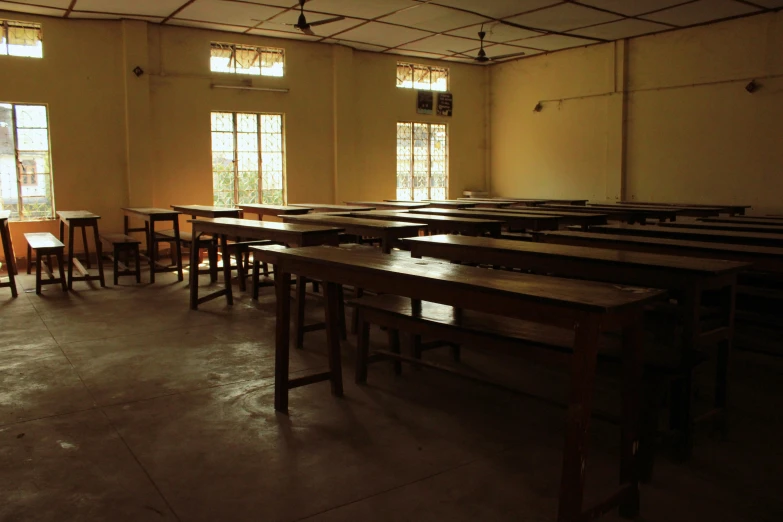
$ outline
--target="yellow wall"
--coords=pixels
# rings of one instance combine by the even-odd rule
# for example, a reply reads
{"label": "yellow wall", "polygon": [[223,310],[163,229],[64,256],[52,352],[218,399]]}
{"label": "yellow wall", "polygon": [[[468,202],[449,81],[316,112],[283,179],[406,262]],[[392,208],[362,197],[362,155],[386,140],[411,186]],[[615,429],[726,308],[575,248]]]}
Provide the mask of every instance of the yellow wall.
{"label": "yellow wall", "polygon": [[[783,77],[783,13],[779,12],[685,30],[628,40],[627,45],[609,44],[576,49],[493,67],[491,92],[492,188],[496,194],[550,197],[582,197],[613,200],[624,195],[629,199],[656,201],[729,202],[753,204],[755,212],[782,211],[783,167]],[[743,88],[754,77],[762,87],[750,96]],[[531,112],[538,100],[566,100],[545,102],[541,113]],[[624,124],[623,101],[628,105]]]}
{"label": "yellow wall", "polygon": [[[56,206],[60,210],[86,209],[102,215],[101,230],[121,230],[121,207],[126,205],[167,207],[172,204],[212,204],[210,112],[215,110],[284,113],[288,202],[341,202],[348,199],[380,199],[396,197],[396,121],[444,121],[450,125],[450,197],[457,197],[465,189],[486,187],[488,73],[482,67],[449,63],[456,112],[452,118],[416,115],[414,91],[395,88],[396,60],[437,64],[423,60],[356,51],[339,46],[158,25],[137,21],[75,21],[0,12],[2,18],[40,22],[44,29],[44,60],[0,57],[0,101],[45,103],[49,105]],[[249,77],[209,72],[209,45],[213,41],[284,47],[286,54],[284,78],[250,77],[253,87],[289,88],[289,93],[212,89],[210,84],[239,84]],[[56,230],[56,222],[11,224],[18,256],[23,258],[23,231]],[[146,71],[139,79],[130,72],[137,64]]]}

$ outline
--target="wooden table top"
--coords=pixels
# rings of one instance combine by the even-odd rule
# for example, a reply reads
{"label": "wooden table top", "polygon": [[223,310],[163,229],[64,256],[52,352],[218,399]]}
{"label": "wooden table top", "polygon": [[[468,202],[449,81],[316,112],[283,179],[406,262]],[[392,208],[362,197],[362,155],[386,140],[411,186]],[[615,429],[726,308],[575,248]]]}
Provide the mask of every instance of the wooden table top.
{"label": "wooden table top", "polygon": [[563,199],[541,198],[522,198],[500,197],[500,199],[517,201],[520,202],[529,202],[537,204],[552,203],[561,203],[581,206],[586,204],[590,200],[584,199]]}
{"label": "wooden table top", "polygon": [[256,204],[239,204],[239,208],[246,212],[262,215],[272,215],[276,216],[283,215],[297,215],[306,214],[313,209],[304,206],[284,205]]}
{"label": "wooden table top", "polygon": [[676,228],[689,228],[711,230],[720,230],[740,232],[767,233],[772,233],[783,234],[783,223],[776,225],[773,223],[764,224],[744,223],[730,223],[716,222],[692,221],[688,222],[659,223],[660,226],[673,226]]}
{"label": "wooden table top", "polygon": [[[703,275],[717,275],[739,271],[749,267],[750,263],[707,258],[700,258],[624,251],[547,243],[519,241],[480,237],[449,235],[435,235],[433,236],[406,238],[404,242],[410,245],[435,245],[453,247],[455,252],[463,250],[467,253],[472,251],[503,252],[528,256],[535,256],[551,258],[565,258],[585,262],[597,262],[617,266],[634,266]],[[471,258],[463,261],[473,261]],[[424,255],[429,255],[424,251]]]}
{"label": "wooden table top", "polygon": [[[704,217],[717,216],[726,211],[724,208],[718,207],[706,207],[708,206],[690,207],[664,206],[636,205],[626,202],[614,202],[613,205],[625,208],[640,210],[650,209],[675,210],[679,216]],[[598,204],[602,206],[606,204]]]}
{"label": "wooden table top", "polygon": [[485,211],[486,209],[467,209],[463,210],[449,209],[426,208],[409,211],[413,214],[436,214],[448,216],[457,216],[489,219],[502,221],[511,226],[522,228],[539,228],[543,226],[555,228],[559,225],[559,217],[552,215],[546,215],[533,213],[529,214],[518,212],[512,212],[508,213],[492,211]]}
{"label": "wooden table top", "polygon": [[416,214],[404,211],[378,210],[369,212],[357,214],[350,214],[354,217],[364,217],[370,219],[376,219],[392,221],[396,220],[417,223],[437,224],[440,223],[462,223],[479,225],[482,224],[502,224],[504,221],[480,218],[457,216],[451,216],[436,214]]}
{"label": "wooden table top", "polygon": [[700,222],[713,223],[720,223],[744,225],[762,225],[783,227],[783,217],[744,216],[721,216],[719,217],[707,217],[699,219]]}
{"label": "wooden table top", "polygon": [[[597,209],[609,211],[613,210],[619,207],[625,211],[630,211],[640,213],[645,213],[650,216],[660,216],[673,217],[678,215],[682,210],[681,208],[669,207],[637,207],[629,205],[601,204],[594,204],[588,203],[585,207],[589,209]],[[547,204],[545,207],[556,206]]]}
{"label": "wooden table top", "polygon": [[[609,215],[605,213],[575,212],[566,210],[562,211],[558,209],[549,209],[546,207],[525,207],[523,208],[484,209],[478,209],[479,211],[483,211],[499,213],[514,213],[530,215],[542,215],[561,216],[578,217],[593,218],[597,219],[601,218],[605,218]],[[475,211],[473,208],[471,211]]]}
{"label": "wooden table top", "polygon": [[647,236],[676,239],[686,239],[694,241],[710,241],[727,243],[752,244],[766,246],[783,246],[783,234],[754,233],[692,228],[685,228],[669,227],[653,225],[600,225],[591,227],[591,231],[598,232]]}
{"label": "wooden table top", "polygon": [[424,208],[429,206],[429,203],[425,202],[395,202],[383,201],[379,202],[369,201],[345,201],[345,205],[350,205],[374,207],[378,210],[389,209],[409,209]]}
{"label": "wooden table top", "polygon": [[[305,263],[325,268],[341,266],[349,269],[356,274],[375,274],[387,284],[403,279],[410,283],[436,284],[440,287],[454,287],[479,291],[488,297],[497,296],[589,312],[604,313],[620,312],[628,307],[637,307],[653,300],[659,299],[666,295],[664,291],[646,288],[620,287],[611,284],[491,270],[481,268],[425,261],[418,259],[403,259],[398,256],[389,256],[381,253],[357,255],[343,249],[323,246],[284,250],[274,254],[280,259],[292,261],[298,265]],[[426,299],[437,301],[427,294]]]}
{"label": "wooden table top", "polygon": [[664,202],[653,202],[631,201],[624,202],[618,202],[618,204],[643,205],[644,206],[658,206],[681,207],[693,207],[697,208],[701,207],[714,208],[738,210],[743,210],[751,208],[753,207],[750,205],[728,204],[704,204],[686,203]]}
{"label": "wooden table top", "polygon": [[76,220],[83,219],[100,219],[100,216],[91,212],[82,210],[76,211],[57,211],[56,214],[62,221]]}
{"label": "wooden table top", "polygon": [[421,224],[410,221],[391,221],[349,216],[341,216],[330,214],[309,214],[300,216],[280,216],[287,223],[322,223],[346,228],[346,232],[351,227],[357,227],[368,228],[377,230],[396,229],[410,229],[411,231],[425,228],[426,224]]}
{"label": "wooden table top", "polygon": [[471,208],[476,206],[476,203],[468,201],[456,200],[423,200],[428,203],[431,208],[451,208],[455,209],[466,208]]}
{"label": "wooden table top", "polygon": [[324,226],[305,225],[234,218],[206,218],[208,219],[188,220],[188,222],[198,226],[208,225],[221,228],[226,229],[228,233],[232,231],[240,231],[245,232],[255,230],[271,230],[301,234],[331,231],[339,231],[339,228]]}
{"label": "wooden table top", "polygon": [[326,204],[308,203],[296,204],[292,203],[288,206],[299,207],[306,207],[314,211],[328,212],[331,211],[347,211],[354,212],[375,210],[375,208],[368,206],[338,205],[340,204]]}
{"label": "wooden table top", "polygon": [[177,211],[169,209],[156,208],[142,207],[124,207],[120,209],[126,213],[130,213],[145,216],[176,216],[182,213]]}
{"label": "wooden table top", "polygon": [[204,217],[238,217],[240,209],[236,208],[222,207],[202,205],[171,205],[172,209],[188,215]]}
{"label": "wooden table top", "polygon": [[24,236],[32,249],[64,248],[64,244],[50,233],[46,232],[40,233],[25,233]]}

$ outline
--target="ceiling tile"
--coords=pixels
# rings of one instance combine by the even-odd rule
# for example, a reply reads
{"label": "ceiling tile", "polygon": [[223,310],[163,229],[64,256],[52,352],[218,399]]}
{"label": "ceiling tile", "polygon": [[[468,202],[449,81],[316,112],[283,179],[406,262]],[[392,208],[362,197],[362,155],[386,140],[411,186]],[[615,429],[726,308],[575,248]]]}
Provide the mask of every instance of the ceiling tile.
{"label": "ceiling tile", "polygon": [[247,27],[241,26],[235,26],[222,24],[175,19],[171,19],[167,24],[179,26],[198,28],[220,31],[235,32],[243,32],[247,30]]}
{"label": "ceiling tile", "polygon": [[387,49],[386,47],[372,45],[359,42],[330,38],[322,41],[325,43],[347,46],[357,50],[379,52],[383,51]]}
{"label": "ceiling tile", "polygon": [[298,31],[294,32],[286,32],[262,29],[254,29],[248,30],[248,34],[278,38],[291,39],[295,40],[316,41],[320,40],[321,36],[315,36],[307,35]]}
{"label": "ceiling tile", "polygon": [[731,0],[699,0],[695,2],[672,8],[656,13],[644,16],[645,19],[667,23],[679,26],[687,26],[755,12],[760,10],[749,5]]}
{"label": "ceiling tile", "polygon": [[48,7],[42,7],[16,3],[11,3],[3,1],[0,1],[0,10],[42,15],[51,16],[62,16],[65,14],[65,10]]}
{"label": "ceiling tile", "polygon": [[631,1],[627,0],[581,0],[582,3],[611,11],[625,15],[633,16],[668,8],[683,3],[688,0],[635,0]]}
{"label": "ceiling tile", "polygon": [[559,0],[485,0],[481,1],[473,0],[432,0],[432,3],[439,5],[454,7],[494,18],[503,18],[537,9],[563,3]]}
{"label": "ceiling tile", "polygon": [[511,42],[515,45],[529,47],[546,51],[553,51],[568,48],[589,45],[594,42],[584,39],[567,36],[555,35],[552,34],[543,36]]}
{"label": "ceiling tile", "polygon": [[170,15],[184,4],[183,0],[135,0],[131,1],[123,0],[78,0],[75,7],[80,11],[89,11],[105,13],[129,14],[149,16],[166,17]]}
{"label": "ceiling tile", "polygon": [[309,10],[324,13],[341,15],[367,19],[372,19],[398,11],[398,10],[420,5],[418,1],[412,0],[310,0],[306,3],[305,12]]}
{"label": "ceiling tile", "polygon": [[[484,24],[484,29],[486,33],[485,41],[502,43],[508,41],[537,36],[543,34],[518,28],[497,22],[489,24]],[[479,24],[457,30],[448,32],[447,34],[457,36],[476,38],[479,31],[481,30],[482,24]]]}
{"label": "ceiling tile", "polygon": [[618,20],[622,17],[574,4],[560,4],[560,5],[509,19],[511,21],[532,28],[549,30],[562,32],[591,25]]}
{"label": "ceiling tile", "polygon": [[422,40],[403,45],[400,49],[433,52],[443,54],[450,54],[454,51],[458,52],[462,52],[469,49],[477,48],[480,41],[444,35],[436,35]]}
{"label": "ceiling tile", "polygon": [[[29,4],[33,7],[49,7],[54,8],[67,9],[70,5],[70,0],[14,0],[14,4]],[[9,2],[0,2],[5,9],[5,5]]]}
{"label": "ceiling tile", "polygon": [[575,30],[571,33],[609,40],[618,40],[661,31],[670,29],[670,26],[656,23],[644,20],[632,19],[629,18],[618,21]]}
{"label": "ceiling tile", "polygon": [[[257,28],[267,30],[291,32],[301,34],[301,31],[292,26],[297,22],[299,14],[295,11],[287,11],[273,19],[262,24]],[[346,19],[330,23],[311,27],[313,32],[318,36],[325,37],[347,30],[365,22],[363,20],[352,18],[346,18]],[[308,23],[312,23],[334,17],[332,15],[317,13],[306,13],[306,19]]]}
{"label": "ceiling tile", "polygon": [[487,21],[489,20],[483,17],[459,11],[444,7],[424,4],[413,8],[403,10],[389,16],[383,17],[381,20],[385,22],[439,32],[445,32],[445,31]]}
{"label": "ceiling tile", "polygon": [[91,19],[96,20],[107,19],[111,20],[130,19],[147,21],[153,23],[162,23],[163,17],[144,16],[140,15],[126,14],[120,14],[100,13],[90,12],[72,11],[69,16],[69,19]]}
{"label": "ceiling tile", "polygon": [[218,0],[197,0],[192,4],[186,7],[176,15],[176,18],[215,23],[223,23],[233,25],[253,26],[257,24],[257,20],[265,20],[282,12],[280,7],[269,7],[244,3],[229,2]]}
{"label": "ceiling tile", "polygon": [[431,33],[415,29],[396,26],[376,22],[372,22],[339,34],[340,38],[389,47],[395,47],[399,45],[429,36]]}

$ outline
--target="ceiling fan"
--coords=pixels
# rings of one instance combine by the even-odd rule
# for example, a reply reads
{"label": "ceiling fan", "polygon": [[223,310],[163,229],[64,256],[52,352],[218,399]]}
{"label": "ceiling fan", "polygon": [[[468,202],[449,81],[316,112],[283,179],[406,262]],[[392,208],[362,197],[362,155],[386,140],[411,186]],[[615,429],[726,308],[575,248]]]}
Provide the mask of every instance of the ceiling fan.
{"label": "ceiling fan", "polygon": [[483,46],[486,34],[483,29],[483,23],[481,29],[478,33],[480,40],[480,48],[476,57],[460,52],[449,50],[452,53],[470,58],[480,63],[483,63],[522,56],[526,54],[525,52],[520,52],[497,56],[491,57],[487,56]]}
{"label": "ceiling fan", "polygon": [[[274,20],[269,20],[268,22],[295,27],[303,33],[311,36],[315,36],[315,34],[311,28],[317,26],[340,21],[345,19],[344,15],[308,23],[304,11],[304,6],[307,0],[299,0],[300,9],[300,13],[296,24],[275,22]],[[265,20],[255,20],[253,21],[266,22]]]}

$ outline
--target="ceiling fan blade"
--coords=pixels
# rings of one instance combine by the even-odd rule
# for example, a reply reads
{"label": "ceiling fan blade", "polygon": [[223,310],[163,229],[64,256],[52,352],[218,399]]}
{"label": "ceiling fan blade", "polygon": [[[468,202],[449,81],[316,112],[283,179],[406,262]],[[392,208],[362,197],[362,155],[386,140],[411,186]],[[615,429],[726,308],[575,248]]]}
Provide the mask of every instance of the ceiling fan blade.
{"label": "ceiling fan blade", "polygon": [[451,50],[446,50],[451,53],[460,55],[473,59],[475,58],[475,56],[464,53]]}
{"label": "ceiling fan blade", "polygon": [[526,53],[524,52],[517,52],[519,53],[514,53],[492,57],[489,58],[492,60],[498,60],[510,58],[514,57],[518,57],[526,55]]}
{"label": "ceiling fan blade", "polygon": [[275,25],[284,26],[294,27],[297,25],[295,24],[275,21],[273,20],[269,20],[251,19],[252,21],[257,22],[264,24],[271,24]]}
{"label": "ceiling fan blade", "polygon": [[303,33],[307,35],[313,36],[317,36],[312,30],[309,26],[305,28],[301,27],[298,27],[299,30]]}
{"label": "ceiling fan blade", "polygon": [[321,20],[309,23],[310,26],[316,26],[335,22],[340,21],[345,19],[345,17],[343,16],[337,16],[339,17],[328,18],[330,19]]}

